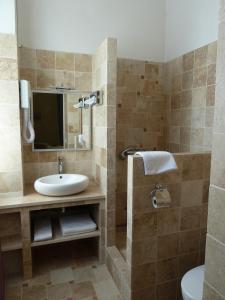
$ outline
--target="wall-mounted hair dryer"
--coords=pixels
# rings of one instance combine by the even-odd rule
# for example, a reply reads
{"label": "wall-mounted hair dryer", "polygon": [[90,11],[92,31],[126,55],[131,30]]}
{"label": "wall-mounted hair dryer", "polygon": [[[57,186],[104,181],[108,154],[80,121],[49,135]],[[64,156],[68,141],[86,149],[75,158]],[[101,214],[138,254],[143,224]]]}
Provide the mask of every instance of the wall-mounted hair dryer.
{"label": "wall-mounted hair dryer", "polygon": [[35,133],[31,122],[30,113],[31,94],[30,82],[26,80],[20,80],[20,99],[23,119],[22,130],[22,136],[25,142],[29,144],[33,142],[35,138]]}

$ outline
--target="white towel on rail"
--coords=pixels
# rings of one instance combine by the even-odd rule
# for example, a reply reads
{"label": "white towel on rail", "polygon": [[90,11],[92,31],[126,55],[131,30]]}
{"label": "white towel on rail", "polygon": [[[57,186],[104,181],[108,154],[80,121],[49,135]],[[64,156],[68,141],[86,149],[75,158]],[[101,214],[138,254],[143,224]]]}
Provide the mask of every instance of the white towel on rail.
{"label": "white towel on rail", "polygon": [[135,152],[143,158],[144,164],[145,175],[155,175],[175,170],[177,169],[177,165],[173,156],[170,152],[162,151],[145,151],[141,152]]}

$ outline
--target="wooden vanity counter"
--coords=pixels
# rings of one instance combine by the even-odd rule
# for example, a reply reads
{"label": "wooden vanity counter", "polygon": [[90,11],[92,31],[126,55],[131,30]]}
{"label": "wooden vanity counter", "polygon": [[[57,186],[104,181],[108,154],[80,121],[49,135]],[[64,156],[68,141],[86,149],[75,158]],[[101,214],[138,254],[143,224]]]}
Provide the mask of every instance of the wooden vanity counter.
{"label": "wooden vanity counter", "polygon": [[82,202],[83,204],[88,203],[95,200],[105,200],[105,195],[101,191],[100,187],[94,183],[90,183],[90,184],[86,190],[78,194],[67,196],[50,197],[38,194],[34,189],[33,186],[25,186],[25,192],[23,196],[9,197],[0,198],[0,214],[5,212],[1,210],[9,210],[13,209],[14,211],[18,210],[18,211],[22,208],[27,207],[53,205],[59,205],[65,203],[69,203]]}
{"label": "wooden vanity counter", "polygon": [[[54,244],[81,239],[96,238],[99,255],[99,260],[101,261],[104,246],[102,240],[104,233],[104,222],[105,196],[98,185],[91,183],[85,191],[78,194],[68,196],[50,197],[38,194],[34,189],[33,186],[27,186],[23,196],[4,198],[0,198],[0,234],[1,248],[2,252],[7,252],[21,249],[22,251],[23,273],[25,278],[32,278],[32,248],[55,243]],[[51,210],[63,208],[68,209],[76,209],[81,206],[86,209],[91,210],[91,213],[97,225],[97,230],[89,233],[83,233],[67,236],[62,236],[59,227],[55,228],[52,223],[53,238],[50,240],[39,242],[34,242],[32,234],[32,215],[41,210]]]}

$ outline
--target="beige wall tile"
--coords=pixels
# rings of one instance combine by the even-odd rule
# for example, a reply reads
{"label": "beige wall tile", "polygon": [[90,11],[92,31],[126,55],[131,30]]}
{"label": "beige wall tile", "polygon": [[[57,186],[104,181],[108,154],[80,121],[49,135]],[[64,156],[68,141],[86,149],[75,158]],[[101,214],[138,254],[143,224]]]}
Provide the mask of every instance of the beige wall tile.
{"label": "beige wall tile", "polygon": [[153,287],[154,286],[151,286],[145,289],[140,289],[132,291],[131,295],[132,299],[136,300],[140,299],[144,300],[148,300],[149,298],[149,297],[154,300],[156,296],[155,295],[155,291]]}
{"label": "beige wall tile", "polygon": [[[193,131],[195,128],[199,129],[204,127],[205,123],[205,109],[203,108],[194,108],[192,109],[191,120],[191,126]],[[199,144],[197,140],[197,143],[192,143],[198,145]]]}
{"label": "beige wall tile", "polygon": [[225,186],[224,179],[223,181],[224,171],[224,167],[223,163],[221,163],[223,160],[223,147],[225,134],[214,134],[213,137],[213,145],[212,152],[215,154],[213,155],[212,156],[211,178],[211,184],[213,184],[219,187],[220,187],[224,188]]}
{"label": "beige wall tile", "polygon": [[[195,181],[191,180],[193,181],[186,181],[181,184],[181,206],[187,207],[188,206],[194,206],[201,205],[203,197],[203,180]],[[191,190],[191,194],[190,192]]]}
{"label": "beige wall tile", "polygon": [[92,84],[91,77],[91,73],[87,72],[75,72],[75,88],[82,91],[91,91]]}
{"label": "beige wall tile", "polygon": [[178,266],[178,259],[176,258],[170,258],[170,259],[159,261],[157,263],[157,273],[156,278],[157,283],[161,283],[169,281],[177,278]]}
{"label": "beige wall tile", "polygon": [[0,117],[1,123],[0,128],[8,128],[8,134],[11,129],[13,129],[10,127],[16,127],[19,131],[20,126],[19,105],[19,98],[17,104],[1,104],[0,107]]}
{"label": "beige wall tile", "polygon": [[57,160],[57,152],[39,152],[39,161],[42,162],[56,162]]}
{"label": "beige wall tile", "polygon": [[18,72],[17,61],[14,59],[4,58],[0,58],[0,80],[17,80],[18,78]]}
{"label": "beige wall tile", "polygon": [[183,91],[184,90],[188,90],[192,88],[193,82],[193,71],[190,71],[183,73],[182,84]]}
{"label": "beige wall tile", "polygon": [[186,253],[194,251],[198,251],[199,249],[200,234],[201,234],[200,230],[193,230],[195,231],[181,232],[179,235],[179,254]]}
{"label": "beige wall tile", "polygon": [[196,50],[195,51],[195,61],[194,66],[196,67],[200,67],[204,66],[207,62],[208,48],[208,46],[205,46],[200,48]]}
{"label": "beige wall tile", "polygon": [[175,280],[174,280],[158,285],[157,284],[156,292],[156,296],[158,300],[168,299],[176,299],[177,295],[177,281]]}
{"label": "beige wall tile", "polygon": [[156,213],[147,213],[139,216],[136,216],[134,220],[133,221],[133,232],[131,237],[129,238],[136,240],[143,240],[146,236],[146,235],[150,236],[155,235],[157,227],[156,229]]}
{"label": "beige wall tile", "polygon": [[21,161],[21,151],[20,128],[18,127],[12,127],[6,128],[8,127],[2,128],[0,126],[0,137],[1,151],[1,155],[2,159],[0,163],[0,168],[1,172],[10,172],[20,170],[22,162]]}
{"label": "beige wall tile", "polygon": [[132,255],[132,262],[131,262],[133,266],[137,265],[141,265],[149,263],[156,261],[157,255],[157,242],[156,237],[151,237],[153,238],[146,238],[143,240],[133,242],[130,247],[131,247]]}
{"label": "beige wall tile", "polygon": [[193,86],[194,88],[199,87],[205,86],[207,81],[207,67],[204,67],[200,68],[196,68],[194,71],[194,79]]}
{"label": "beige wall tile", "polygon": [[204,300],[212,300],[210,299],[218,300],[222,300],[225,298],[221,296],[223,295],[218,294],[214,289],[205,282],[204,285]]}
{"label": "beige wall tile", "polygon": [[206,109],[205,122],[205,126],[208,127],[212,128],[213,127],[214,113],[214,109],[213,107],[209,107]]}
{"label": "beige wall tile", "polygon": [[1,119],[0,131],[1,155],[2,159],[0,165],[0,193],[6,195],[4,194],[15,192],[22,195],[23,189],[22,169],[21,148],[20,125],[19,97],[18,74],[17,49],[17,40],[15,35],[10,35],[0,34],[0,111],[0,121]]}
{"label": "beige wall tile", "polygon": [[179,210],[177,209],[166,209],[159,212],[157,214],[157,231],[158,235],[167,234],[177,232],[179,224]]}
{"label": "beige wall tile", "polygon": [[40,177],[40,169],[39,171],[40,164],[38,163],[32,163],[24,162],[23,165],[24,178],[24,182],[27,184],[33,184],[36,179]]}
{"label": "beige wall tile", "polygon": [[206,87],[201,87],[203,88],[199,88],[193,89],[192,94],[192,107],[205,107],[206,105]]}
{"label": "beige wall tile", "polygon": [[35,69],[33,69],[21,68],[19,71],[19,75],[20,79],[22,79],[30,81],[31,86],[32,88],[36,88],[37,86],[37,76],[36,72],[37,73]]}
{"label": "beige wall tile", "polygon": [[157,256],[158,260],[165,259],[169,258],[176,257],[178,253],[178,245],[179,237],[177,233],[173,234],[160,236],[157,238],[157,246],[158,244],[157,251]]}
{"label": "beige wall tile", "polygon": [[37,49],[36,51],[37,63],[37,68],[44,69],[54,69],[55,67],[55,53],[54,51],[42,50]]}
{"label": "beige wall tile", "polygon": [[56,174],[58,169],[57,168],[57,163],[55,162],[42,162],[44,163],[39,163],[39,176],[42,177],[44,176]]}
{"label": "beige wall tile", "polygon": [[184,72],[187,71],[192,70],[194,66],[194,51],[193,51],[189,53],[188,53],[183,56],[183,68]]}
{"label": "beige wall tile", "polygon": [[189,254],[184,254],[179,256],[179,268],[178,275],[180,278],[183,277],[184,274],[190,270],[198,266],[199,266],[199,252],[197,251],[198,252],[187,253]]}
{"label": "beige wall tile", "polygon": [[220,294],[224,295],[225,293],[225,267],[223,261],[224,263],[225,257],[225,248],[223,244],[221,244],[209,236],[207,238],[206,263],[205,280],[211,284]]}
{"label": "beige wall tile", "polygon": [[214,106],[215,102],[215,85],[211,85],[213,86],[208,86],[207,89],[206,102],[207,106]]}
{"label": "beige wall tile", "polygon": [[208,66],[207,82],[207,85],[214,85],[216,82],[216,64],[212,64]]}
{"label": "beige wall tile", "polygon": [[73,88],[71,89],[75,88],[75,79],[74,72],[70,71],[66,71],[56,70],[55,73],[55,85],[58,87]]}
{"label": "beige wall tile", "polygon": [[[150,264],[146,264],[139,266],[135,266],[132,271],[133,273],[131,287],[132,285],[132,289],[143,289],[147,288],[155,283],[156,277],[156,264],[154,263],[148,263]],[[142,279],[145,278],[145,280]]]}
{"label": "beige wall tile", "polygon": [[6,58],[17,59],[17,43],[16,36],[11,34],[8,34],[0,33],[0,57],[2,58]]}
{"label": "beige wall tile", "polygon": [[186,108],[191,107],[192,103],[192,91],[190,90],[186,91],[183,91],[181,95],[181,108]]}
{"label": "beige wall tile", "polygon": [[87,54],[75,54],[75,71],[78,72],[92,72],[92,56]]}
{"label": "beige wall tile", "polygon": [[18,104],[19,102],[19,89],[18,82],[16,81],[0,80],[0,105],[3,104]]}
{"label": "beige wall tile", "polygon": [[214,187],[211,187],[210,190],[209,214],[208,221],[208,233],[223,243],[225,243],[225,234],[224,230],[225,222],[224,216],[225,206],[225,190]]}
{"label": "beige wall tile", "polygon": [[74,70],[74,66],[75,62],[74,55],[73,53],[60,52],[56,52],[56,69],[59,70],[65,70],[72,71]]}
{"label": "beige wall tile", "polygon": [[28,69],[35,69],[36,67],[36,50],[34,49],[29,48],[25,47],[21,47],[18,49],[19,59],[19,68]]}
{"label": "beige wall tile", "polygon": [[192,207],[182,208],[181,213],[181,222],[180,227],[181,231],[194,229],[200,227],[201,209],[201,207],[197,206],[196,207]]}
{"label": "beige wall tile", "polygon": [[42,69],[44,70],[37,70],[37,87],[39,88],[43,88],[54,87],[55,85],[55,71],[53,70],[46,70]]}
{"label": "beige wall tile", "polygon": [[20,171],[10,172],[0,172],[0,193],[20,192],[22,192],[22,180],[21,171],[19,170]]}
{"label": "beige wall tile", "polygon": [[195,180],[202,179],[203,177],[203,157],[200,155],[196,155],[192,154],[194,155],[190,155],[183,158],[183,163],[182,178],[184,181],[189,180]]}

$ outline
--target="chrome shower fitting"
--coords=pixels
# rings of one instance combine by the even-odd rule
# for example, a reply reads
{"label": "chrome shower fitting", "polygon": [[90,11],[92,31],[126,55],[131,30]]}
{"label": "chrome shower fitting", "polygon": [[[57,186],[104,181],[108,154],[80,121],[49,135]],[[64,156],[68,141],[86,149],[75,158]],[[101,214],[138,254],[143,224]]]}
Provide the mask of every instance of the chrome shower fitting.
{"label": "chrome shower fitting", "polygon": [[146,149],[133,147],[129,147],[121,151],[119,155],[120,159],[124,160],[129,155],[133,155],[137,152],[142,151],[149,151]]}

